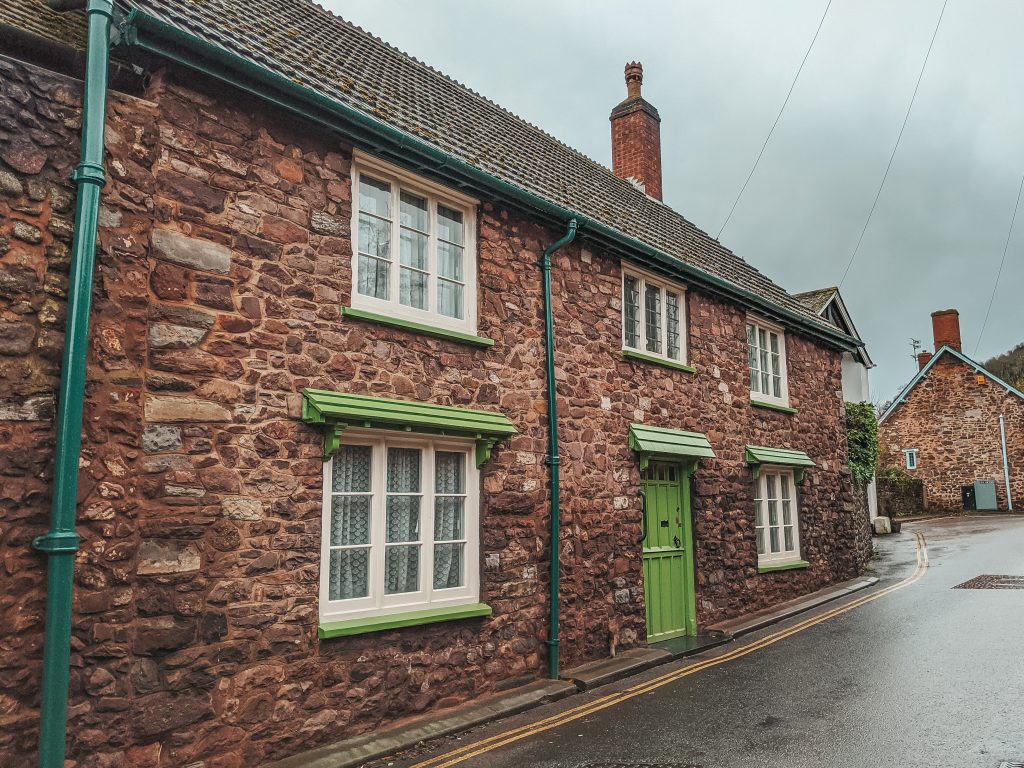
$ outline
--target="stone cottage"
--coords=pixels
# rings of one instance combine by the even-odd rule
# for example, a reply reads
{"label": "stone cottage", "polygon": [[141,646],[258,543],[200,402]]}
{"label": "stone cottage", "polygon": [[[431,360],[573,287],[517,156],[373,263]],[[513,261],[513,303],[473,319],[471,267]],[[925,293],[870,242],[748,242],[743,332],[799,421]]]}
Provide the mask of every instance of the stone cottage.
{"label": "stone cottage", "polygon": [[958,510],[975,503],[974,484],[980,482],[995,489],[995,508],[1022,508],[1024,499],[1024,394],[963,354],[958,310],[950,309],[932,313],[934,351],[918,354],[919,372],[886,408],[879,421],[880,464],[904,471],[923,482],[926,506],[932,509]]}
{"label": "stone cottage", "polygon": [[[40,740],[55,766],[66,754],[75,766],[251,766],[517,685],[629,647],[673,638],[856,575],[855,528],[843,422],[842,361],[858,344],[661,201],[660,117],[643,96],[640,64],[627,66],[627,98],[612,111],[615,174],[459,84],[305,0],[195,2],[88,0],[92,47],[81,10],[54,11],[40,0],[0,0],[0,542],[4,567],[0,637],[0,763],[32,765]],[[68,530],[49,520],[51,505],[74,515]],[[76,354],[85,300],[89,348]],[[73,403],[83,405],[79,454]]]}
{"label": "stone cottage", "polygon": [[[848,403],[872,403],[869,378],[870,371],[875,365],[864,345],[851,352],[844,352],[842,364],[842,390],[844,401]],[[793,294],[812,310],[857,340],[862,341],[838,287],[834,287]],[[864,487],[858,487],[855,483],[855,495],[866,512],[870,524],[878,514],[877,481],[873,478]],[[870,557],[871,548],[869,542],[865,542],[866,557]]]}

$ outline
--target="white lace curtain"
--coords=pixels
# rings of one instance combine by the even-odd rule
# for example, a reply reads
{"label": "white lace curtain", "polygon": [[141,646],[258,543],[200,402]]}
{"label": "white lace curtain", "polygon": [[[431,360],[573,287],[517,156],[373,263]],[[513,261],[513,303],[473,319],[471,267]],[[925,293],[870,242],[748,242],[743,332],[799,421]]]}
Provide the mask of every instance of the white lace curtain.
{"label": "white lace curtain", "polygon": [[465,453],[438,452],[435,456],[435,494],[433,587],[437,589],[456,587],[463,585],[462,572],[464,544],[452,541],[464,539],[464,522],[465,486],[464,469]]}
{"label": "white lace curtain", "polygon": [[342,446],[333,462],[332,480],[329,597],[334,600],[367,596],[369,583],[369,555],[371,512],[371,467],[372,452],[370,446]]}
{"label": "white lace curtain", "polygon": [[[389,448],[387,452],[386,548],[385,557],[385,594],[412,592],[419,590],[420,523],[421,485],[421,450],[405,448]],[[405,542],[411,543],[394,546]]]}
{"label": "white lace curtain", "polygon": [[[336,601],[369,595],[372,502],[372,450],[371,446],[343,445],[334,458],[332,468],[329,579],[329,598]],[[386,453],[384,571],[384,593],[393,594],[420,591],[420,566],[422,553],[423,451],[415,448],[389,447]],[[438,451],[434,455],[434,518],[432,536],[426,543],[433,548],[433,587],[437,590],[465,585],[465,553],[466,453]]]}

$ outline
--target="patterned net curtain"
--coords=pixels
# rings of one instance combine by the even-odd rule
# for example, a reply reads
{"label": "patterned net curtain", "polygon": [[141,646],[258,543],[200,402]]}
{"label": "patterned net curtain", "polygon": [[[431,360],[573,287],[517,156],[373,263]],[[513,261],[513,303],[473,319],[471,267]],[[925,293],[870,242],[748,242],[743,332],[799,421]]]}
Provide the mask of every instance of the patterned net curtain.
{"label": "patterned net curtain", "polygon": [[419,581],[421,482],[421,450],[408,448],[387,448],[387,472],[385,578],[385,594],[392,594],[419,591]]}
{"label": "patterned net curtain", "polygon": [[372,449],[368,446],[343,446],[333,461],[329,579],[329,599],[337,600],[368,596],[371,506],[371,489]]}
{"label": "patterned net curtain", "polygon": [[463,565],[465,541],[464,529],[465,501],[465,453],[439,452],[435,456],[435,516],[433,585],[435,589],[453,588],[463,585]]}

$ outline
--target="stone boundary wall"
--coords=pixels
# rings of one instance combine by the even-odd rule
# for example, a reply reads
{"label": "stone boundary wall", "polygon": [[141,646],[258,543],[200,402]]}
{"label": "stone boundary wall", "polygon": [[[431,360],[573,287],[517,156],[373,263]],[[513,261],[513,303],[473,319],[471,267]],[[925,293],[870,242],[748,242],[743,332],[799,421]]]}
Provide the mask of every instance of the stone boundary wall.
{"label": "stone boundary wall", "polygon": [[868,497],[868,484],[852,481],[853,503],[855,521],[855,547],[858,570],[862,570],[870,560],[873,555],[873,546],[872,539],[873,533],[871,524]]}
{"label": "stone boundary wall", "polygon": [[924,482],[919,479],[896,479],[880,477],[877,480],[878,505],[879,515],[886,516],[892,518],[920,514],[928,511],[926,504]]}

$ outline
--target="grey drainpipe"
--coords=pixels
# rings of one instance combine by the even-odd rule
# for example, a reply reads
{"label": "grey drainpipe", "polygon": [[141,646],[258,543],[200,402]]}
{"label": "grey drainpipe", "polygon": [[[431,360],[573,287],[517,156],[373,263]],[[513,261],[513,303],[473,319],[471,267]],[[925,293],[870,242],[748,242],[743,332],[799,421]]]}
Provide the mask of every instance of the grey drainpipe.
{"label": "grey drainpipe", "polygon": [[1005,421],[1004,415],[1000,414],[999,419],[1004,479],[1006,490],[1008,506],[1008,511],[1013,511],[1013,504],[1008,461],[1006,440]]}

